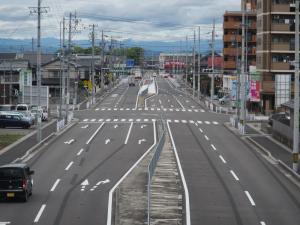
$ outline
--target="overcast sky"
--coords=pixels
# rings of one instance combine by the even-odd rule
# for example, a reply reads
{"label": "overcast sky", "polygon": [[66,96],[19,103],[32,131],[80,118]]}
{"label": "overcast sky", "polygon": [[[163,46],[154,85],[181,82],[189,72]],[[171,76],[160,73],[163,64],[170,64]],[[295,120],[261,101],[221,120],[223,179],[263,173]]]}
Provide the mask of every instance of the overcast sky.
{"label": "overcast sky", "polygon": [[[201,25],[201,36],[205,37],[209,37],[209,33],[212,29],[213,18],[216,18],[216,28],[217,34],[221,37],[223,15],[225,10],[234,11],[240,9],[240,0],[136,0],[42,0],[42,6],[48,7],[48,13],[43,15],[42,26],[42,37],[59,37],[59,28],[60,22],[63,16],[76,11],[80,22],[77,28],[78,32],[74,36],[75,39],[87,39],[89,31],[89,24],[97,24],[96,30],[99,37],[101,28],[105,30],[107,35],[111,35],[118,39],[124,39],[131,38],[137,40],[183,40],[186,35],[192,36],[194,26]],[[30,15],[29,7],[33,7],[37,6],[37,0],[0,0],[0,38],[27,38],[36,37],[36,15]]]}

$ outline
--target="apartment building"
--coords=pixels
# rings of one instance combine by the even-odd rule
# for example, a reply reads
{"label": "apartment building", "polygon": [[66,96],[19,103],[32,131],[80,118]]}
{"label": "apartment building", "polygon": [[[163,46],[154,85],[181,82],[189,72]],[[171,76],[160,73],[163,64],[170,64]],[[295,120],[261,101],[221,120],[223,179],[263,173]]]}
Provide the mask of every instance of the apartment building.
{"label": "apartment building", "polygon": [[[226,11],[224,15],[224,21],[223,26],[224,32],[223,41],[224,69],[225,74],[232,74],[236,72],[237,68],[240,68],[240,64],[242,48],[241,49],[242,43],[242,12],[240,11],[232,12],[234,11]],[[256,5],[254,1],[253,5],[250,5],[247,11],[246,16],[246,44],[247,50],[246,48],[247,60],[247,69],[251,65],[256,66],[256,13],[255,9]]]}
{"label": "apartment building", "polygon": [[261,76],[261,103],[266,114],[278,109],[279,109],[282,104],[290,100],[293,90],[294,72],[294,68],[293,64],[295,51],[295,7],[294,0],[257,0],[257,70]]}

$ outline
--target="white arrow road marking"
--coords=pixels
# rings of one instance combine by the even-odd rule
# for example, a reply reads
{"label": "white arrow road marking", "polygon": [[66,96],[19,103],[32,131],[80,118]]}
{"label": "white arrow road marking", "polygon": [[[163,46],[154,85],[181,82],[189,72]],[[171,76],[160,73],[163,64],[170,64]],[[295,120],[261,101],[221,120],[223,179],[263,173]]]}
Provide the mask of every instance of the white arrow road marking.
{"label": "white arrow road marking", "polygon": [[139,146],[142,142],[146,142],[146,139],[140,139],[138,142]]}
{"label": "white arrow road marking", "polygon": [[71,145],[69,144],[71,144],[76,140],[72,139],[70,140],[63,143],[65,144]]}
{"label": "white arrow road marking", "polygon": [[37,223],[42,215],[43,212],[46,206],[46,204],[43,204],[40,209],[37,215],[34,220],[34,223]]}
{"label": "white arrow road marking", "polygon": [[86,125],[84,126],[83,126],[80,128],[85,129],[89,127],[89,125]]}
{"label": "white arrow road marking", "polygon": [[105,144],[107,144],[111,142],[111,140],[110,139],[106,139],[105,142]]}
{"label": "white arrow road marking", "polygon": [[110,181],[111,180],[107,179],[103,181],[99,181],[96,185],[96,186],[100,186],[98,185],[109,183]]}
{"label": "white arrow road marking", "polygon": [[118,128],[118,125],[115,125],[114,127],[115,129]]}
{"label": "white arrow road marking", "polygon": [[87,178],[86,180],[84,180],[81,184],[81,186],[88,186],[89,184],[89,182]]}

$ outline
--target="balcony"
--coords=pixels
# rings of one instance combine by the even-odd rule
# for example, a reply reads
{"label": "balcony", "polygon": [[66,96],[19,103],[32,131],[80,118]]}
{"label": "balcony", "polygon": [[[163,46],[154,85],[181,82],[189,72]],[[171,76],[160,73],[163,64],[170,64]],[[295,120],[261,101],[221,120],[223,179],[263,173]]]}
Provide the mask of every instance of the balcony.
{"label": "balcony", "polygon": [[290,12],[290,4],[272,4],[272,11],[275,12]]}
{"label": "balcony", "polygon": [[238,50],[235,48],[224,48],[223,50],[223,54],[229,56],[235,56],[238,55],[236,54],[241,55],[241,51],[240,47]]}
{"label": "balcony", "polygon": [[223,67],[224,65],[224,70],[229,69],[236,69],[236,62],[234,61],[225,61],[222,63],[224,63]]}
{"label": "balcony", "polygon": [[274,51],[290,51],[294,48],[291,48],[291,44],[288,42],[278,42],[276,43],[272,43],[271,48]]}
{"label": "balcony", "polygon": [[290,70],[291,68],[290,63],[286,62],[272,62],[271,66],[271,70]]}
{"label": "balcony", "polygon": [[228,35],[224,35],[223,40],[225,42],[230,42],[235,43],[236,41],[241,42],[242,40],[241,35],[227,34]]}
{"label": "balcony", "polygon": [[289,24],[282,24],[276,23],[272,23],[271,29],[273,30],[271,31],[278,31],[285,32],[289,32],[291,31],[290,26]]}
{"label": "balcony", "polygon": [[241,22],[237,21],[226,21],[225,23],[224,21],[223,27],[224,25],[224,29],[239,29],[237,28],[241,27]]}

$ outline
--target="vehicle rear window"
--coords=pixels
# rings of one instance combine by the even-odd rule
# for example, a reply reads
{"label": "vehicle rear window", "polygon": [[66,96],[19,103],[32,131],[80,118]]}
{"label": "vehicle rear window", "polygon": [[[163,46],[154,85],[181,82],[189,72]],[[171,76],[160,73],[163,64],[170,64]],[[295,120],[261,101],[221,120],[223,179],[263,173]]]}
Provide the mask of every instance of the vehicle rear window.
{"label": "vehicle rear window", "polygon": [[19,111],[27,111],[27,107],[25,106],[18,106],[17,109]]}
{"label": "vehicle rear window", "polygon": [[24,174],[22,169],[18,168],[0,168],[0,180],[3,179],[20,179],[24,177]]}

